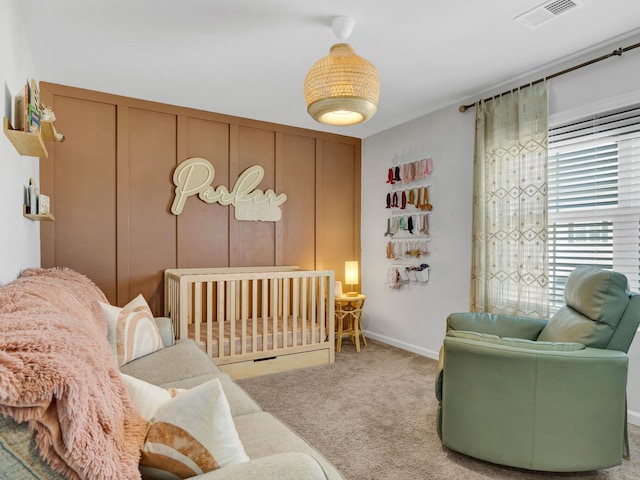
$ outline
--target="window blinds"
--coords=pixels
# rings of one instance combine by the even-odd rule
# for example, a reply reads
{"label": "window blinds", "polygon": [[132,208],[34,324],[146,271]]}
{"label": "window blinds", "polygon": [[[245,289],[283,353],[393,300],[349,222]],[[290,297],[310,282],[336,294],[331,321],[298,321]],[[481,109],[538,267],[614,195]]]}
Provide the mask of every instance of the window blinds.
{"label": "window blinds", "polygon": [[567,276],[577,265],[588,264],[616,270],[627,275],[632,290],[640,290],[640,105],[636,105],[592,116],[581,120],[551,127],[549,131],[548,181],[549,263],[550,294],[552,310],[563,304],[562,294]]}

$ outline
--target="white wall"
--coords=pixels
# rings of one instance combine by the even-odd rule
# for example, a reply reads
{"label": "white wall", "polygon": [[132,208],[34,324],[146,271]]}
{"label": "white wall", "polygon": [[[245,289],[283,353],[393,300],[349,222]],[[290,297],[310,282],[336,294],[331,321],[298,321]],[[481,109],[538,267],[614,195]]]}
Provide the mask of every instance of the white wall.
{"label": "white wall", "polygon": [[[444,334],[446,316],[451,312],[468,310],[470,268],[474,112],[459,113],[456,104],[363,140],[362,198],[362,290],[368,296],[363,317],[364,329],[369,337],[436,359]],[[384,235],[388,213],[385,206],[387,170],[395,160],[410,161],[432,155],[434,168],[431,179],[430,200],[434,207],[430,218],[431,254],[424,260],[431,266],[430,279],[426,285],[413,282],[396,290],[385,287],[386,272],[392,261],[385,259],[385,247],[387,239]],[[601,105],[605,108],[640,101],[640,85],[636,82],[640,75],[640,48],[549,81],[551,119],[569,119]],[[579,58],[573,58],[496,87],[494,91],[478,93],[471,101],[498,93],[639,41],[639,35],[590,52]],[[628,386],[630,419],[633,423],[640,424],[640,333],[631,348]]]}
{"label": "white wall", "polygon": [[[38,183],[38,158],[21,157],[4,134],[0,135],[0,285],[4,285],[18,277],[22,269],[40,265],[39,223],[30,221],[22,216],[23,186],[28,184],[30,178],[34,178]],[[24,84],[27,78],[37,78],[28,46],[27,36],[18,6],[19,0],[0,0],[0,78],[3,89],[0,99],[0,110],[13,124],[12,109],[12,98]]]}

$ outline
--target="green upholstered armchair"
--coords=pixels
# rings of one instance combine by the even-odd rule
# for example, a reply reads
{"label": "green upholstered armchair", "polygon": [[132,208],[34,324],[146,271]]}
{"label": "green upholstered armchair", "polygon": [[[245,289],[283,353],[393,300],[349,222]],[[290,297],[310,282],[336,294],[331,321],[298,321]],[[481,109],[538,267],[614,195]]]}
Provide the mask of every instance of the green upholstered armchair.
{"label": "green upholstered armchair", "polygon": [[626,386],[628,362],[627,352],[640,322],[640,295],[630,294],[626,277],[619,273],[581,265],[570,274],[564,292],[566,304],[548,321],[517,316],[483,313],[455,313],[447,317],[447,333],[441,350],[435,396],[439,399],[438,432],[444,445],[467,455],[494,463],[532,470],[553,471],[586,471],[619,465],[628,451],[626,436]]}

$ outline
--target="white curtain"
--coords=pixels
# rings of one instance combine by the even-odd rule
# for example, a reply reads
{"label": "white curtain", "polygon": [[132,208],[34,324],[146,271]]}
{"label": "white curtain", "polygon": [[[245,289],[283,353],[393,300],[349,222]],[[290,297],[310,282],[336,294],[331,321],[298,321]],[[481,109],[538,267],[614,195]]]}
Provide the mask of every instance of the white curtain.
{"label": "white curtain", "polygon": [[474,165],[472,264],[470,309],[480,311],[547,318],[549,312],[547,237],[547,174],[548,106],[546,81],[476,104],[476,133]]}

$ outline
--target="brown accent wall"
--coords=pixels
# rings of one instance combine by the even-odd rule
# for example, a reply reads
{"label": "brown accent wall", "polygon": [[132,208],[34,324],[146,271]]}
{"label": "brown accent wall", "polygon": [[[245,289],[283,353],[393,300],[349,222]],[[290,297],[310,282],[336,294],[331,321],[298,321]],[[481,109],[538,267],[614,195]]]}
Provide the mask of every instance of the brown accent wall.
{"label": "brown accent wall", "polygon": [[[162,273],[165,268],[273,265],[298,265],[303,268],[335,270],[337,280],[342,280],[344,260],[358,259],[360,254],[360,173],[361,143],[359,139],[162,104],[42,82],[40,99],[57,113],[56,128],[67,137],[64,143],[48,143],[49,159],[41,159],[41,192],[51,195],[51,208],[57,220],[41,224],[42,266],[67,266],[86,274],[104,291],[111,303],[123,305],[140,292],[145,296],[156,314],[162,313],[163,297]],[[253,165],[262,165],[266,174],[258,188],[287,194],[288,199],[282,206],[283,218],[278,222],[242,222],[235,220],[232,206],[204,203],[196,197],[189,198],[181,215],[175,217],[170,211],[174,188],[172,177],[176,165],[188,158],[197,156],[209,160],[215,168],[214,186],[223,185],[231,188],[242,171]]]}

